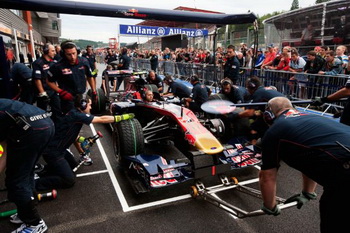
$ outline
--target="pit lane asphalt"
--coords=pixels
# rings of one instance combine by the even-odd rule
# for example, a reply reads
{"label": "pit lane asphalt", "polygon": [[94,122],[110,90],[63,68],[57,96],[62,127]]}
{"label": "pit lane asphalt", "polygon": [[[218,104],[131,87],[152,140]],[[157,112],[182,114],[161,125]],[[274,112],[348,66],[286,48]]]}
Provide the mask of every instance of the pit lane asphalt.
{"label": "pit lane asphalt", "polygon": [[[104,136],[97,144],[93,146],[91,154],[94,161],[93,166],[82,166],[77,173],[77,180],[75,186],[70,189],[58,190],[58,199],[39,202],[38,208],[39,213],[48,225],[50,233],[63,232],[79,233],[98,232],[228,232],[260,232],[264,233],[283,232],[319,232],[319,217],[318,202],[322,191],[321,186],[317,188],[318,197],[317,201],[311,201],[299,210],[295,207],[284,210],[279,216],[262,216],[238,219],[221,209],[200,198],[192,199],[189,194],[190,187],[195,181],[189,181],[185,183],[155,190],[149,193],[135,194],[125,175],[121,170],[114,155],[111,133],[108,125],[96,124],[83,127],[81,134],[85,136],[93,135],[97,131],[101,131]],[[282,163],[278,176],[277,189],[277,195],[281,197],[286,198],[301,191],[301,174]],[[260,209],[262,201],[254,197],[241,193],[236,190],[228,190],[215,194],[220,198],[245,210],[251,211]],[[240,182],[258,178],[258,171],[255,167],[233,170],[229,176],[235,176]],[[8,218],[0,218],[0,233],[13,231],[17,226],[9,222]],[[202,180],[207,187],[219,184],[219,179],[215,177],[210,177]],[[15,208],[12,203],[0,205],[0,212]],[[0,191],[0,200],[6,199],[6,191]],[[4,175],[0,175],[0,188],[4,187]],[[250,187],[258,188],[258,182],[253,182]],[[73,153],[77,155],[76,150],[72,148]]]}

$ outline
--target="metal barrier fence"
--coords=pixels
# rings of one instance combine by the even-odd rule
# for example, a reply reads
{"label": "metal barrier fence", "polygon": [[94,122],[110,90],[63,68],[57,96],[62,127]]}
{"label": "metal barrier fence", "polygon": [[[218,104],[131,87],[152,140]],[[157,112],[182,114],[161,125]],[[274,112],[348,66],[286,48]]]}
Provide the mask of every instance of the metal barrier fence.
{"label": "metal barrier fence", "polygon": [[[273,86],[277,88],[277,90],[285,95],[298,99],[312,99],[316,97],[323,97],[331,94],[335,92],[345,85],[348,76],[344,75],[339,75],[335,76],[312,74],[298,73],[276,70],[262,70],[258,69],[253,71],[246,68],[241,68],[240,76],[238,85],[245,86],[246,79],[252,75],[258,76],[261,80],[264,86]],[[215,84],[223,78],[223,70],[222,66],[217,66],[205,64],[187,63],[168,61],[159,61],[158,74],[169,74],[178,78],[185,80],[189,79],[193,75],[197,75],[202,82],[210,86],[216,86]],[[132,67],[136,70],[150,70],[150,61],[146,59],[134,59],[132,62]]]}

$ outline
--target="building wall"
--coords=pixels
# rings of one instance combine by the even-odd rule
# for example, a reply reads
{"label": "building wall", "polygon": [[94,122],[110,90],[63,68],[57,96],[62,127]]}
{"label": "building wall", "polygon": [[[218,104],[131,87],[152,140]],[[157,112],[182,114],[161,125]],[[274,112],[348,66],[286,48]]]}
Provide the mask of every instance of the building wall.
{"label": "building wall", "polygon": [[0,8],[0,22],[4,24],[6,26],[12,29],[13,28],[17,29],[16,30],[26,34],[28,34],[28,27],[26,22],[21,18],[8,9],[4,9]]}

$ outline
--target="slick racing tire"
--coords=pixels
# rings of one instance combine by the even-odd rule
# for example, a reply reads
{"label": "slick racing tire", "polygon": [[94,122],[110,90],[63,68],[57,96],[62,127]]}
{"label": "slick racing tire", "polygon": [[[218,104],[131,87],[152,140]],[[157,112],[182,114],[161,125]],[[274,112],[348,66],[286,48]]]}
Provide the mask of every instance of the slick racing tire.
{"label": "slick racing tire", "polygon": [[97,94],[96,99],[93,99],[92,93],[91,89],[88,90],[87,95],[91,97],[92,103],[91,108],[92,106],[91,113],[94,114],[99,114],[106,110],[106,107],[107,99],[103,90],[104,89],[98,88],[96,90]]}
{"label": "slick racing tire", "polygon": [[133,118],[134,119],[119,122],[114,124],[114,134],[113,140],[115,155],[119,163],[123,163],[123,156],[129,156],[138,155],[144,151],[144,137],[141,125],[137,119]]}

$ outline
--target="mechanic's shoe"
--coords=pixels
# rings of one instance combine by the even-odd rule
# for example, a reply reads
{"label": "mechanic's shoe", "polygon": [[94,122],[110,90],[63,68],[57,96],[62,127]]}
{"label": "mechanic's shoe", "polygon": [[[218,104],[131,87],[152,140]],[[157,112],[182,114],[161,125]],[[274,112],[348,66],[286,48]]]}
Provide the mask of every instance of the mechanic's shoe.
{"label": "mechanic's shoe", "polygon": [[21,224],[24,222],[18,217],[18,213],[11,215],[10,218],[10,222],[16,224]]}
{"label": "mechanic's shoe", "polygon": [[28,225],[24,223],[18,228],[14,231],[11,232],[14,233],[43,233],[47,231],[47,226],[43,220],[40,220],[39,224],[34,226],[30,225]]}
{"label": "mechanic's shoe", "polygon": [[93,160],[88,156],[86,155],[82,155],[80,158],[80,162],[84,161],[83,165],[88,166],[92,165],[93,164]]}

